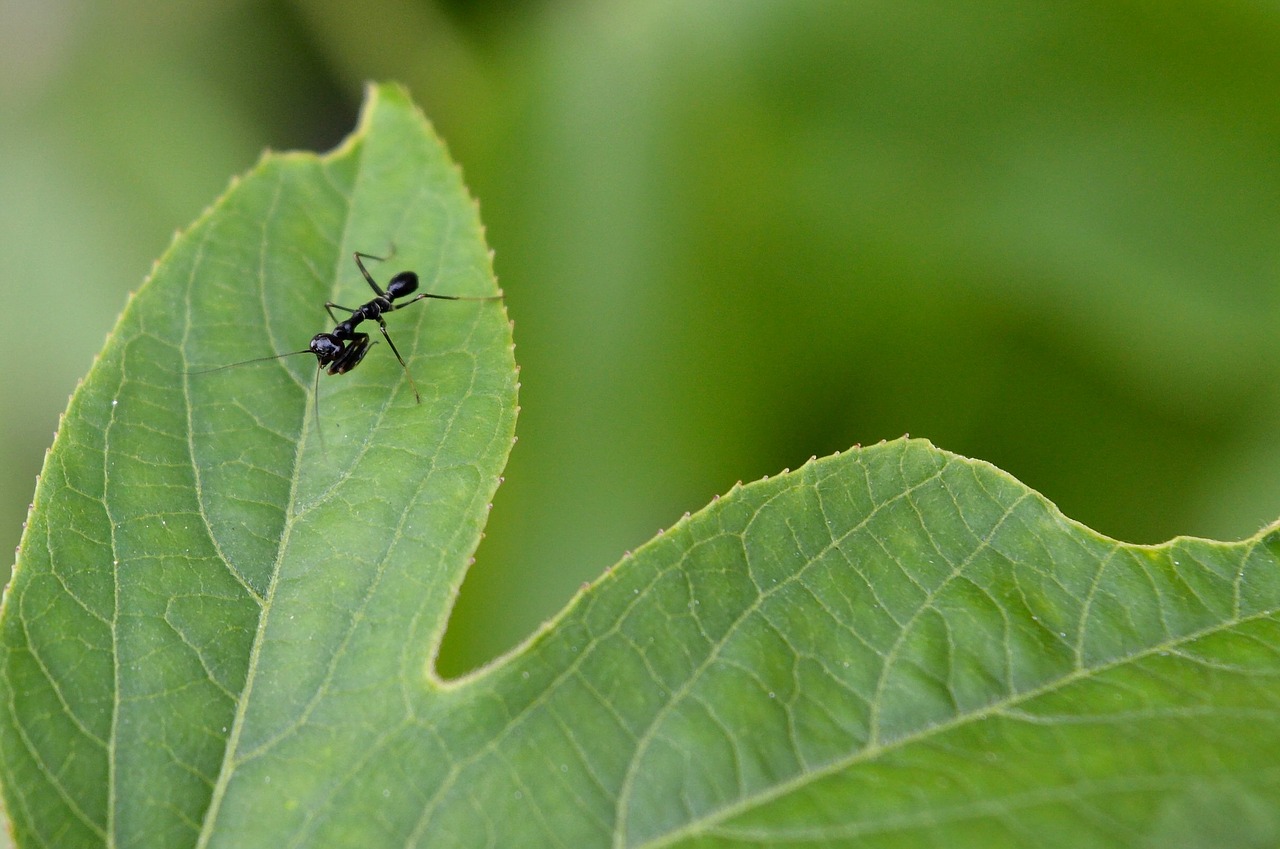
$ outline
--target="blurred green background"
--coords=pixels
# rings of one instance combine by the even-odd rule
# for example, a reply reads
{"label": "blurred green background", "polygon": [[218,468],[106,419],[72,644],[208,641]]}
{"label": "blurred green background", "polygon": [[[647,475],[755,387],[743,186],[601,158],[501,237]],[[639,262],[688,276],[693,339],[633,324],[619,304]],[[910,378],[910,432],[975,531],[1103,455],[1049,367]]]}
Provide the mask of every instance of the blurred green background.
{"label": "blurred green background", "polygon": [[1238,539],[1280,514],[1280,7],[1250,2],[696,2],[523,2],[98,2],[0,0],[0,284],[8,329],[0,529],[13,545],[59,413],[125,301],[170,240],[267,148],[329,149],[352,128],[366,78],[404,81],[443,134],[479,202],[515,329],[522,374],[520,438],[442,656],[443,672],[453,674],[512,645],[622,554],[731,486],[839,449],[908,433],[1005,468],[1093,528],[1128,541],[1157,542],[1179,533]]}

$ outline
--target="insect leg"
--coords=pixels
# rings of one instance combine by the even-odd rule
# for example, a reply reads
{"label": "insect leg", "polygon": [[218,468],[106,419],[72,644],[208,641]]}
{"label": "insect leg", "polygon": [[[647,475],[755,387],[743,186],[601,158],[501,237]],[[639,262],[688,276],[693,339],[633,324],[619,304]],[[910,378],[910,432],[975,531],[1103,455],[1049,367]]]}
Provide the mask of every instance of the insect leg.
{"label": "insect leg", "polygon": [[437,299],[455,301],[486,301],[501,300],[504,296],[500,294],[493,296],[456,296],[422,292],[416,295],[408,300],[401,303],[392,304],[391,310],[398,310],[424,299]]}
{"label": "insect leg", "polygon": [[334,314],[333,310],[336,309],[342,310],[349,314],[353,314],[358,311],[332,302],[326,302],[325,307],[331,317],[336,323],[340,323],[341,319]]}
{"label": "insect leg", "polygon": [[382,334],[388,343],[391,349],[399,361],[413,390],[417,403],[421,402],[420,395],[410,372],[404,359],[396,347],[388,334],[385,322],[381,317],[377,318]]}
{"label": "insect leg", "polygon": [[386,258],[364,253],[358,251],[354,253],[355,260],[362,274],[375,293],[380,297],[385,297],[385,292],[374,280],[363,264],[362,258],[382,261]]}

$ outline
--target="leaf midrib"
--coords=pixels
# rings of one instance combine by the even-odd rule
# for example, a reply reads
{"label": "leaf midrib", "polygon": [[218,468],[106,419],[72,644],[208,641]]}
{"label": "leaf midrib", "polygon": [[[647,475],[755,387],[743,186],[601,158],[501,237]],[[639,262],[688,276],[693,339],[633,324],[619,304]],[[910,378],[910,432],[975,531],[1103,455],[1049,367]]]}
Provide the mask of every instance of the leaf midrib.
{"label": "leaf midrib", "polygon": [[[301,430],[294,451],[288,498],[286,502],[281,535],[267,590],[261,601],[257,625],[248,660],[244,685],[240,693],[224,750],[224,757],[206,809],[195,849],[206,849],[213,837],[220,810],[236,768],[277,743],[280,738],[277,734],[246,755],[240,752],[240,744],[249,705],[260,666],[261,651],[285,556],[289,550],[291,537],[303,518],[318,506],[326,502],[333,491],[348,478],[369,446],[362,445],[354,461],[348,465],[342,474],[311,501],[304,510],[298,511],[301,459],[312,417],[304,414]],[[327,155],[313,158],[323,167],[345,156],[356,156],[355,177],[350,190],[345,196],[346,212],[331,273],[330,300],[339,284],[341,259],[353,219],[354,200],[364,173],[364,136],[368,128],[362,123],[350,142]],[[265,275],[260,264],[259,289],[265,291]],[[331,659],[326,679],[332,674],[339,652]],[[387,406],[385,402],[377,418],[385,416]],[[265,237],[260,240],[265,255],[267,241]],[[317,398],[308,397],[308,406],[317,403]],[[313,699],[304,710],[304,714],[314,707]],[[343,645],[351,636],[348,628]]]}

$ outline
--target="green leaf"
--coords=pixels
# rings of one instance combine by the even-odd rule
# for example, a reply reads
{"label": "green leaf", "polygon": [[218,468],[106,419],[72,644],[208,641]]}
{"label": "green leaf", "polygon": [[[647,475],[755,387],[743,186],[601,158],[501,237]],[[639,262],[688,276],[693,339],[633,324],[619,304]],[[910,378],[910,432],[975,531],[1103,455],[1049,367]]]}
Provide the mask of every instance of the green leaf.
{"label": "green leaf", "polygon": [[[269,798],[287,799],[289,783],[269,762],[302,754],[324,775],[360,757],[404,705],[386,689],[423,676],[480,532],[513,436],[515,377],[509,324],[500,302],[428,300],[387,316],[388,329],[423,394],[416,405],[404,372],[384,343],[349,375],[319,377],[310,354],[204,372],[233,362],[304,349],[311,335],[332,325],[324,301],[358,305],[373,296],[351,259],[353,250],[396,255],[372,269],[383,282],[401,267],[418,270],[423,291],[466,296],[491,296],[495,285],[476,210],[456,169],[402,90],[377,88],[352,139],[330,156],[269,155],[176,242],[129,305],[102,355],[73,399],[44,469],[3,618],[3,757],[7,805],[19,836],[32,845],[185,846],[234,832],[234,811],[257,781],[278,779]],[[346,711],[364,732],[334,721]],[[313,413],[312,387],[319,388],[319,420]]]}
{"label": "green leaf", "polygon": [[[847,452],[735,490],[624,558],[522,647],[472,676],[448,683],[433,674],[433,657],[512,439],[515,381],[508,324],[498,303],[434,302],[389,316],[388,325],[424,395],[419,407],[390,351],[375,351],[354,373],[317,382],[307,356],[200,374],[189,372],[294,349],[325,324],[317,304],[368,298],[348,256],[395,243],[395,267],[417,267],[428,290],[482,296],[494,289],[474,207],[442,150],[400,90],[376,88],[354,140],[329,157],[270,156],[176,243],[136,298],[71,406],[47,463],[3,614],[1,745],[6,802],[22,845],[268,847],[301,846],[1268,846],[1280,836],[1280,525],[1236,544],[1183,539],[1152,547],[1117,544],[1063,517],[1043,498],[995,468],[907,439]],[[309,409],[318,385],[323,442]]]}

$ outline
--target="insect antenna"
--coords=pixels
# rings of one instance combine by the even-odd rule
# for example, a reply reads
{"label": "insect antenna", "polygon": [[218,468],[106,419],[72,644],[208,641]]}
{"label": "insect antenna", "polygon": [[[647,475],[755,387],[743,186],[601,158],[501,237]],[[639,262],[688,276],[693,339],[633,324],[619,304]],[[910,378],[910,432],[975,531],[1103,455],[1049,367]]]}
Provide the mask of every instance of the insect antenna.
{"label": "insect antenna", "polygon": [[[301,354],[315,354],[311,348],[305,350],[297,351],[255,358],[206,369],[188,370],[186,374],[191,375],[206,374],[244,365],[281,359],[285,357]],[[319,405],[319,377],[323,369],[323,363],[318,363],[313,385],[312,401],[316,431],[319,439],[322,451],[327,453],[327,448],[324,441],[323,432],[320,426]]]}
{"label": "insect antenna", "polygon": [[318,363],[313,383],[313,389],[312,402],[315,426],[318,439],[320,443],[322,454],[327,457],[327,448],[321,427],[319,409],[319,379],[320,375],[323,370],[323,364]]}
{"label": "insect antenna", "polygon": [[255,358],[205,369],[193,370],[189,370],[185,372],[187,375],[205,374],[219,371],[239,366],[253,363],[279,359],[290,356],[301,354],[313,353],[309,350],[305,350]]}

